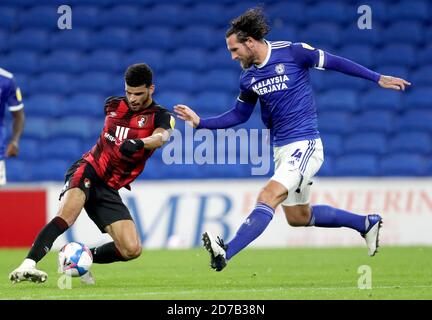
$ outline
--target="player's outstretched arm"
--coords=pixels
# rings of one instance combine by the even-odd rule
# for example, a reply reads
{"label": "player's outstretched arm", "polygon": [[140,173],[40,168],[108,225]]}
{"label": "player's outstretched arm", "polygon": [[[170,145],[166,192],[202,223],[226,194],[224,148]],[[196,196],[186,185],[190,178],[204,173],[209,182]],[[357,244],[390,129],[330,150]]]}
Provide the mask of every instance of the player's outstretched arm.
{"label": "player's outstretched arm", "polygon": [[388,89],[401,90],[405,90],[405,87],[411,85],[411,83],[401,78],[393,77],[391,76],[381,75],[379,79],[378,84],[382,87]]}
{"label": "player's outstretched arm", "polygon": [[174,110],[177,115],[177,117],[187,122],[188,122],[195,128],[199,125],[200,121],[200,117],[189,107],[186,105],[179,104],[175,106],[174,105]]}

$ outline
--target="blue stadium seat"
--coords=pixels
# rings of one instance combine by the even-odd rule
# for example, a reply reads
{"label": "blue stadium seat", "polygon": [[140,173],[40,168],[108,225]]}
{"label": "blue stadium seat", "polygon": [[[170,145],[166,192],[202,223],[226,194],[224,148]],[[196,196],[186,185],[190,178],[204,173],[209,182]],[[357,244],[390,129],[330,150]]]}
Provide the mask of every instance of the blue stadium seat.
{"label": "blue stadium seat", "polygon": [[407,20],[422,21],[426,22],[430,18],[430,14],[428,9],[428,5],[427,1],[405,1],[407,0],[392,4],[389,7],[389,18],[393,20],[393,21],[398,20]]}
{"label": "blue stadium seat", "polygon": [[184,49],[180,49],[167,56],[165,61],[167,69],[182,69],[194,71],[199,71],[207,67],[206,62],[206,55],[204,50],[196,49],[190,49],[186,48]]}
{"label": "blue stadium seat", "polygon": [[57,50],[65,49],[66,50],[72,49],[75,50],[86,50],[90,48],[90,46],[94,44],[93,39],[90,39],[90,35],[88,30],[84,29],[72,28],[72,29],[64,31],[59,30],[52,33],[50,38],[49,45],[51,48],[55,48]]}
{"label": "blue stadium seat", "polygon": [[221,92],[208,91],[204,91],[196,95],[192,102],[195,107],[194,108],[198,113],[203,112],[213,112],[218,113],[222,110],[226,110],[230,108],[230,104],[231,100],[228,94]]}
{"label": "blue stadium seat", "polygon": [[325,49],[327,47],[334,47],[338,45],[340,41],[340,31],[338,25],[334,23],[322,23],[318,22],[309,24],[304,30],[300,32],[300,38],[305,40],[301,42],[305,42],[311,45],[311,46]]}
{"label": "blue stadium seat", "polygon": [[48,32],[45,30],[30,28],[28,29],[24,29],[14,34],[9,39],[9,46],[12,48],[18,48],[21,50],[31,50],[37,52],[37,51],[42,52],[47,50],[50,46],[48,35]]}
{"label": "blue stadium seat", "polygon": [[172,90],[177,91],[183,91],[186,93],[193,93],[199,91],[202,87],[200,82],[196,80],[199,79],[199,74],[189,71],[170,71],[161,76],[158,81],[159,87],[161,91],[168,91]]}
{"label": "blue stadium seat", "polygon": [[267,11],[269,18],[274,21],[281,22],[291,22],[294,24],[301,24],[307,20],[305,13],[306,11],[305,4],[301,2],[276,2],[275,4],[269,3]]}
{"label": "blue stadium seat", "polygon": [[16,28],[17,22],[17,12],[16,8],[12,7],[1,7],[0,10],[0,28],[3,30],[10,31]]}
{"label": "blue stadium seat", "polygon": [[152,49],[142,49],[133,51],[126,55],[125,58],[126,67],[132,64],[139,63],[143,63],[141,62],[147,63],[151,67],[154,72],[155,81],[157,82],[158,76],[167,69],[167,65],[164,52],[162,50]]}
{"label": "blue stadium seat", "polygon": [[225,69],[218,70],[213,70],[204,74],[202,81],[203,83],[203,87],[207,90],[221,91],[226,92],[233,92],[237,95],[239,91],[239,72]]}
{"label": "blue stadium seat", "polygon": [[67,170],[72,164],[70,161],[62,160],[44,160],[46,161],[41,161],[36,164],[32,164],[30,167],[31,169],[32,179],[36,181],[64,181],[64,176]]}
{"label": "blue stadium seat", "polygon": [[326,154],[324,158],[324,161],[321,167],[317,173],[316,175],[319,177],[330,177],[335,175],[334,171],[334,167],[335,157],[331,156],[330,156]]}
{"label": "blue stadium seat", "polygon": [[149,10],[145,10],[141,12],[142,20],[143,24],[147,25],[156,26],[160,26],[174,28],[183,27],[188,24],[187,17],[187,11],[180,5],[170,2],[172,3],[166,4],[158,4]]}
{"label": "blue stadium seat", "polygon": [[323,1],[319,2],[312,6],[308,6],[304,13],[302,13],[306,15],[308,21],[332,22],[336,22],[342,24],[353,20],[349,18],[353,17],[352,10],[348,7],[342,2],[334,1]]}
{"label": "blue stadium seat", "polygon": [[402,78],[405,79],[410,80],[410,76],[409,67],[394,65],[388,65],[384,66],[377,66],[374,70],[379,73],[385,75],[389,75]]}
{"label": "blue stadium seat", "polygon": [[89,117],[83,116],[68,116],[51,122],[50,131],[50,135],[51,139],[56,138],[69,138],[86,139],[92,137],[91,128],[94,125]]}
{"label": "blue stadium seat", "polygon": [[241,69],[238,61],[232,60],[230,52],[224,47],[225,48],[221,48],[210,51],[207,55],[207,66],[209,70],[219,70],[223,68],[230,69],[237,72],[240,77],[240,71]]}
{"label": "blue stadium seat", "polygon": [[41,157],[41,146],[44,143],[40,143],[38,140],[34,139],[24,138],[20,140],[20,143],[19,148],[20,146],[19,155],[19,159],[32,161],[39,160]]}
{"label": "blue stadium seat", "polygon": [[20,13],[18,16],[19,20],[19,24],[23,27],[30,28],[42,28],[50,30],[54,30],[58,28],[58,20],[60,16],[57,12],[57,8],[50,6],[36,6],[29,9],[20,11]]}
{"label": "blue stadium seat", "polygon": [[394,117],[395,117],[394,112],[390,111],[365,111],[358,115],[353,116],[351,125],[353,132],[377,132],[388,133],[396,130],[395,120]]}
{"label": "blue stadium seat", "polygon": [[344,139],[344,148],[345,154],[361,153],[364,154],[380,155],[386,152],[387,139],[385,134],[377,133],[354,133]]}
{"label": "blue stadium seat", "polygon": [[320,132],[325,133],[333,133],[342,134],[351,131],[351,112],[333,111],[328,111],[326,112],[319,112],[318,119],[318,128]]}
{"label": "blue stadium seat", "polygon": [[369,154],[363,154],[359,153],[354,155],[345,155],[337,158],[335,162],[333,167],[334,175],[339,176],[376,176],[379,172],[378,164],[378,160],[376,156]]}
{"label": "blue stadium seat", "polygon": [[363,30],[359,29],[356,23],[351,23],[348,27],[341,30],[341,40],[344,45],[351,44],[357,45],[362,44],[374,45],[380,43],[381,41],[382,28],[377,22],[374,10],[372,29],[365,29]]}
{"label": "blue stadium seat", "polygon": [[[432,110],[432,86],[428,87],[423,87],[417,88],[412,90],[403,97],[403,102],[405,107],[412,109],[421,109]],[[420,85],[423,84],[420,82],[416,82]]]}
{"label": "blue stadium seat", "polygon": [[118,76],[114,76],[110,73],[104,72],[90,72],[86,73],[83,73],[75,77],[70,81],[69,85],[73,92],[79,92],[97,94],[102,95],[106,95],[110,96],[119,89],[123,89],[123,79]]}
{"label": "blue stadium seat", "polygon": [[206,25],[214,27],[220,26],[221,27],[225,27],[227,23],[228,19],[224,6],[217,3],[203,3],[195,2],[193,6],[185,10],[186,21],[190,24]]}
{"label": "blue stadium seat", "polygon": [[62,117],[77,115],[83,115],[91,117],[97,117],[104,118],[104,103],[105,97],[97,94],[87,93],[78,93],[66,98],[65,97],[59,107],[59,115]]}
{"label": "blue stadium seat", "polygon": [[199,25],[195,25],[193,26],[187,26],[182,30],[176,33],[176,35],[173,39],[175,43],[176,47],[190,47],[208,49],[214,48],[216,41],[214,41],[223,35],[215,34],[214,29],[207,26]]}
{"label": "blue stadium seat", "polygon": [[389,155],[381,159],[379,166],[380,174],[387,176],[420,176],[425,174],[427,170],[426,163],[426,159],[419,154],[409,153],[398,153]]}
{"label": "blue stadium seat", "polygon": [[394,65],[410,67],[415,64],[415,50],[413,46],[406,44],[389,44],[382,49],[376,53],[375,58],[376,65]]}
{"label": "blue stadium seat", "polygon": [[432,64],[422,66],[416,71],[412,73],[410,78],[408,79],[413,83],[419,86],[427,86],[432,87]]}
{"label": "blue stadium seat", "polygon": [[339,50],[336,54],[356,62],[369,68],[373,68],[374,64],[373,53],[373,49],[371,45],[365,44],[352,44],[344,46],[340,51]]}
{"label": "blue stadium seat", "polygon": [[288,26],[285,25],[281,26],[277,26],[272,28],[266,39],[273,41],[286,41],[297,42],[301,42],[301,39],[298,39],[298,30],[295,26],[291,25]]}
{"label": "blue stadium seat", "polygon": [[409,22],[403,21],[405,22],[397,22],[393,24],[388,28],[387,28],[383,34],[382,41],[389,43],[405,43],[417,45],[423,43],[424,39],[423,27],[421,23],[415,22]]}
{"label": "blue stadium seat", "polygon": [[23,72],[28,74],[35,73],[39,71],[41,66],[39,65],[40,58],[39,54],[32,51],[25,50],[25,51],[20,50],[18,51],[14,51],[9,54],[1,59],[1,66],[6,69],[12,71],[13,73],[18,72]]}
{"label": "blue stadium seat", "polygon": [[61,97],[57,95],[53,94],[37,94],[31,96],[25,100],[25,112],[27,116],[46,117],[56,118],[60,114],[61,110]]}
{"label": "blue stadium seat", "polygon": [[343,143],[342,136],[338,134],[322,134],[321,137],[324,148],[324,153],[326,158],[327,156],[328,155],[333,156],[337,156],[343,153],[344,148],[343,147]]}
{"label": "blue stadium seat", "polygon": [[[328,70],[315,70],[311,72],[312,76],[311,77],[314,88],[316,87],[323,91],[332,90],[336,88],[340,89],[361,90],[365,89],[370,85],[369,82],[357,77],[353,77],[339,72]],[[317,82],[321,82],[318,84]]]}
{"label": "blue stadium seat", "polygon": [[97,33],[92,33],[90,37],[90,44],[89,48],[94,49],[104,49],[115,50],[113,49],[122,50],[127,50],[132,47],[131,34],[130,30],[126,28],[112,27],[108,27]]}
{"label": "blue stadium seat", "polygon": [[357,100],[358,100],[356,91],[350,90],[335,89],[324,92],[317,97],[317,108],[323,111],[337,110],[346,111],[350,111],[354,112],[358,109],[358,105]]}
{"label": "blue stadium seat", "polygon": [[362,110],[390,110],[395,111],[399,109],[401,105],[401,93],[396,91],[384,90],[381,88],[377,88],[368,91],[360,96],[360,105]]}
{"label": "blue stadium seat", "polygon": [[45,139],[49,137],[50,132],[51,122],[48,118],[38,117],[27,117],[26,119],[25,126],[25,130],[23,131],[22,138],[41,139]]}
{"label": "blue stadium seat", "polygon": [[49,73],[43,73],[41,76],[32,78],[30,84],[30,88],[33,93],[40,93],[61,94],[65,94],[71,91],[73,89],[70,87],[71,83],[71,78],[67,75],[63,73],[47,72]]}
{"label": "blue stadium seat", "polygon": [[426,65],[431,63],[432,49],[432,44],[430,44],[422,49],[420,49],[417,53],[417,64],[421,66],[426,64]]}
{"label": "blue stadium seat", "polygon": [[164,26],[155,26],[151,25],[151,26],[145,28],[140,32],[135,32],[131,34],[132,42],[135,43],[139,43],[142,47],[163,50],[168,50],[177,47],[174,38],[174,30],[168,27]]}
{"label": "blue stadium seat", "polygon": [[98,18],[102,25],[113,25],[117,27],[123,27],[133,29],[146,22],[143,22],[141,17],[142,13],[138,6],[118,5],[108,9],[102,10],[100,15]]}
{"label": "blue stadium seat", "polygon": [[123,53],[113,48],[113,50],[96,50],[87,55],[82,58],[81,64],[86,71],[91,71],[114,72],[124,72],[124,65],[126,64],[121,62],[124,61],[124,57]]}
{"label": "blue stadium seat", "polygon": [[84,149],[79,139],[65,138],[54,138],[45,141],[40,147],[41,156],[46,159],[60,159],[72,162],[80,158],[83,153],[88,150]]}
{"label": "blue stadium seat", "polygon": [[172,110],[173,106],[177,104],[184,104],[188,105],[193,101],[191,96],[181,91],[169,91],[161,90],[159,91],[155,91],[154,100],[169,110]]}
{"label": "blue stadium seat", "polygon": [[73,28],[79,28],[81,29],[86,28],[93,29],[101,26],[103,24],[99,18],[103,9],[96,6],[93,6],[88,4],[73,6],[73,18],[72,22]]}
{"label": "blue stadium seat", "polygon": [[432,132],[432,110],[424,110],[416,111],[418,110],[413,110],[405,113],[401,115],[397,118],[396,124],[397,130],[402,131],[415,131],[424,130],[430,133]]}
{"label": "blue stadium seat", "polygon": [[9,158],[7,159],[6,160],[6,177],[8,182],[23,182],[30,181],[32,177],[31,178],[31,173],[29,169],[29,163],[26,161],[19,158]]}
{"label": "blue stadium seat", "polygon": [[0,53],[8,51],[11,47],[9,45],[9,34],[1,30],[0,31]]}
{"label": "blue stadium seat", "polygon": [[75,51],[65,50],[61,50],[57,51],[54,51],[40,59],[40,66],[41,70],[48,70],[51,72],[67,72],[72,73],[79,72],[83,69],[82,66],[82,57],[79,53]]}
{"label": "blue stadium seat", "polygon": [[414,153],[418,153],[426,155],[432,152],[432,139],[429,133],[422,131],[417,132],[405,132],[399,133],[391,138],[388,143],[388,151],[395,153],[399,152]]}

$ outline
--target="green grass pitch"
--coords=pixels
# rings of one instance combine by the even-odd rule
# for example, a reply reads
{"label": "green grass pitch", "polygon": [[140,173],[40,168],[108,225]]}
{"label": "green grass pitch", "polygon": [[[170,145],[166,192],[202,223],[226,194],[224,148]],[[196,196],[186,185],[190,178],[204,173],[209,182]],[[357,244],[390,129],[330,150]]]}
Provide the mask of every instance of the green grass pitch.
{"label": "green grass pitch", "polygon": [[[57,283],[60,276],[56,271],[57,252],[50,252],[46,258],[39,263],[39,267],[48,273],[49,277],[47,282],[43,284],[24,282],[12,285],[8,279],[9,272],[17,266],[26,254],[27,250],[0,250],[0,299],[58,299],[62,300],[79,299],[127,299],[186,300],[255,299],[278,300],[307,299],[432,299],[432,247],[383,247],[375,257],[368,257],[366,248],[297,248],[275,249],[246,249],[233,259],[223,271],[219,273],[209,269],[209,258],[205,249],[179,250],[145,250],[138,260],[104,265],[93,264],[92,269],[96,279],[96,285],[90,286],[83,285],[75,277],[72,282],[72,289],[59,289]],[[361,265],[368,265],[371,269],[372,289],[358,289],[358,281],[362,274],[358,273]]]}

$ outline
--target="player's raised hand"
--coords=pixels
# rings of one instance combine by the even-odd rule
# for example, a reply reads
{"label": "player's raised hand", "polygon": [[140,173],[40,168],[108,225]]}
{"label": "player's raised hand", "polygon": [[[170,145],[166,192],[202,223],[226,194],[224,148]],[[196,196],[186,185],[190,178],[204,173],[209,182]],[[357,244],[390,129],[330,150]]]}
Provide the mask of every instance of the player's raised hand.
{"label": "player's raised hand", "polygon": [[19,152],[18,142],[11,141],[8,145],[6,153],[7,158],[8,157],[14,157],[18,156]]}
{"label": "player's raised hand", "polygon": [[381,75],[378,83],[381,87],[386,88],[397,90],[405,90],[405,86],[407,86],[411,85],[411,83],[403,79],[395,77],[389,76]]}
{"label": "player's raised hand", "polygon": [[200,121],[200,117],[190,108],[185,105],[179,104],[175,106],[174,105],[174,110],[177,115],[177,117],[187,122],[190,122],[195,129],[198,125]]}

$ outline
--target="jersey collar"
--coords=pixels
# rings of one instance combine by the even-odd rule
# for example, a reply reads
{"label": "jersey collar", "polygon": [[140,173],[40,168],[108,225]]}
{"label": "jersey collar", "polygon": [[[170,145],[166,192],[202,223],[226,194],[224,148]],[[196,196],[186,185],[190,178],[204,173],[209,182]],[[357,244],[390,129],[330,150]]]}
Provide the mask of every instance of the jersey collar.
{"label": "jersey collar", "polygon": [[267,45],[268,50],[267,53],[265,60],[260,64],[255,66],[258,68],[258,69],[264,67],[268,62],[270,58],[272,50],[271,43],[266,40],[264,40]]}

